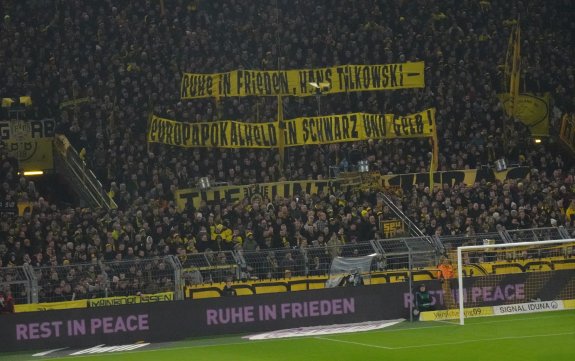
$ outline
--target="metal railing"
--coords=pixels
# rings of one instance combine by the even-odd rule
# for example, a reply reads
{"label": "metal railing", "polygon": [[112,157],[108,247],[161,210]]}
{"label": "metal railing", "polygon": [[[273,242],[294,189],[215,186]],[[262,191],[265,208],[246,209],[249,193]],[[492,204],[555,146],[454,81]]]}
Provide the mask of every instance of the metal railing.
{"label": "metal railing", "polygon": [[165,292],[175,292],[174,299],[183,299],[182,267],[179,260],[173,256],[162,258],[154,258],[138,259],[127,261],[100,262],[34,267],[29,265],[0,268],[0,291],[11,290],[17,303],[21,304],[68,301],[86,299],[102,298],[116,296],[131,296],[141,294],[153,294]]}
{"label": "metal railing", "polygon": [[37,288],[35,287],[36,283],[32,282],[33,276],[33,268],[26,264],[25,265],[16,267],[8,267],[0,268],[0,292],[5,293],[9,290],[11,291],[14,298],[17,303],[37,303],[38,301]]}
{"label": "metal railing", "polygon": [[64,135],[57,134],[54,140],[54,147],[55,163],[57,171],[65,175],[71,181],[71,185],[81,198],[90,206],[94,208],[115,209],[117,206],[113,199],[107,193],[100,182],[90,169],[86,165],[77,152]]}
{"label": "metal railing", "polygon": [[392,212],[404,223],[407,228],[408,234],[414,237],[426,237],[422,230],[418,228],[416,224],[401,210],[389,196],[384,193],[380,194],[385,205],[387,205]]}
{"label": "metal railing", "polygon": [[179,256],[179,261],[182,268],[182,277],[187,285],[192,285],[208,283],[216,283],[223,282],[228,279],[239,279],[240,275],[239,271],[240,267],[236,252],[228,251],[216,252],[209,251],[202,253],[187,254],[183,256]]}
{"label": "metal railing", "polygon": [[129,260],[125,261],[101,262],[100,266],[102,270],[103,280],[105,285],[104,289],[105,297],[114,296],[131,296],[139,294],[153,294],[174,291],[176,288],[176,276],[175,271],[179,266],[176,258],[172,257],[165,257],[163,258],[152,258]]}
{"label": "metal railing", "polygon": [[411,275],[435,267],[441,254],[451,255],[459,245],[480,245],[488,243],[506,243],[510,239],[514,241],[535,241],[551,239],[568,239],[575,230],[553,227],[545,228],[495,232],[470,236],[412,237],[376,240],[360,243],[312,245],[295,248],[265,249],[254,251],[245,251],[240,248],[234,251],[197,253],[174,256],[147,258],[119,261],[95,261],[91,263],[35,267],[29,265],[0,268],[0,291],[11,290],[18,304],[100,298],[105,297],[174,292],[174,300],[183,299],[185,286],[217,284],[229,279],[235,281],[256,281],[301,278],[327,277],[334,257],[361,257],[371,255],[376,255],[373,271],[404,272],[407,276],[403,279],[411,283]]}
{"label": "metal railing", "polygon": [[556,227],[546,227],[544,228],[529,229],[511,230],[507,231],[510,237],[511,242],[529,242],[549,240],[554,240],[563,238],[564,234],[562,231],[563,227],[558,228]]}
{"label": "metal railing", "polygon": [[84,263],[82,264],[75,264],[52,266],[35,267],[33,281],[37,282],[38,290],[38,302],[56,302],[67,301],[91,298],[99,298],[108,296],[107,288],[107,280],[100,263]]}
{"label": "metal railing", "polygon": [[395,269],[402,268],[411,270],[415,268],[419,268],[432,267],[436,265],[440,252],[434,245],[433,241],[428,237],[413,237],[409,238],[404,238],[373,240],[371,243],[376,252],[384,257],[387,269]]}

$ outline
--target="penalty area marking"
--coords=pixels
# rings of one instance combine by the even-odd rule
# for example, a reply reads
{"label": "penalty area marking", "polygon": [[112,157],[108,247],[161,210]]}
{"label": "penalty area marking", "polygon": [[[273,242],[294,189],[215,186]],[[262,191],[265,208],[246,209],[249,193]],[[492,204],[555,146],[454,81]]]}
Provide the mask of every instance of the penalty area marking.
{"label": "penalty area marking", "polygon": [[325,340],[333,342],[338,342],[340,343],[351,344],[366,347],[384,349],[391,350],[395,349],[393,347],[389,347],[378,345],[369,344],[357,342],[343,340],[335,339],[324,337],[315,337],[315,339]]}
{"label": "penalty area marking", "polygon": [[479,342],[491,341],[523,339],[543,337],[551,337],[571,335],[575,335],[575,332],[567,332],[565,333],[539,334],[534,335],[514,336],[500,337],[476,339],[472,339],[454,342],[437,343],[427,344],[422,344],[406,346],[399,346],[395,347],[378,345],[342,340],[324,337],[314,337],[317,339],[335,342],[358,345],[358,346],[374,348],[393,350],[407,349],[416,348],[424,348],[431,347],[455,345]]}
{"label": "penalty area marking", "polygon": [[42,352],[36,353],[31,356],[35,357],[42,357],[50,354],[55,352],[63,350],[68,349],[68,347],[66,347],[62,348],[54,349]]}

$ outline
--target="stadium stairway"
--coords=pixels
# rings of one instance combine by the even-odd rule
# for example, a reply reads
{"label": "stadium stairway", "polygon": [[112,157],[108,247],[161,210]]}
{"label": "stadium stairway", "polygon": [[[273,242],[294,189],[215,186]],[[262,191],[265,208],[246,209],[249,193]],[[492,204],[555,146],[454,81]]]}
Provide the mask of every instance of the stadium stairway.
{"label": "stadium stairway", "polygon": [[74,191],[86,205],[93,208],[114,209],[118,207],[113,199],[109,196],[101,184],[92,171],[88,168],[75,149],[64,135],[57,134],[54,139],[54,153],[55,167],[57,172],[65,176],[70,185]]}

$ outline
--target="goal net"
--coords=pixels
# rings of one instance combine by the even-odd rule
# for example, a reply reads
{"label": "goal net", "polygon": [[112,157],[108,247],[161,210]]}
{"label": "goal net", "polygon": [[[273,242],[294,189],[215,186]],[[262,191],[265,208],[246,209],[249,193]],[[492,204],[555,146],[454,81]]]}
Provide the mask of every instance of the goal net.
{"label": "goal net", "polygon": [[559,310],[575,307],[575,240],[558,240],[497,244],[486,241],[484,245],[457,247],[457,279],[450,280],[444,288],[445,305],[458,316],[459,323],[463,325],[465,318],[477,316],[494,315],[504,315]]}

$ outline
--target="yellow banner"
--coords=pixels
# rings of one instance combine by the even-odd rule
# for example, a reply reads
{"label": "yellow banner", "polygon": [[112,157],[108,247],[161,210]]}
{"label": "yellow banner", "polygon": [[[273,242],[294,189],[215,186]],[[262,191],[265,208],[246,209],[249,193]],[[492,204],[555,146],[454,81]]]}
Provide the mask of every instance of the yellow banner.
{"label": "yellow banner", "polygon": [[[234,203],[247,198],[252,201],[266,198],[272,200],[278,196],[286,198],[304,193],[308,194],[331,193],[345,189],[349,183],[346,178],[327,180],[314,180],[279,182],[263,183],[251,185],[241,185],[214,187],[208,190],[201,190],[196,188],[180,189],[175,191],[174,196],[178,210],[183,211],[189,201],[197,209],[202,201],[210,204],[217,204],[223,201]],[[462,183],[472,187],[473,183],[484,181],[493,182],[497,180],[514,179],[523,179],[529,176],[529,167],[516,167],[498,173],[491,169],[450,171],[433,173],[434,182],[438,184],[451,184]],[[408,191],[412,189],[413,185],[422,184],[429,186],[430,180],[429,173],[413,173],[411,174],[387,175],[377,175],[379,184],[382,188],[401,187]]]}
{"label": "yellow banner", "polygon": [[402,236],[404,232],[404,222],[399,219],[393,219],[391,220],[382,220],[380,229],[382,230],[384,238],[394,238],[397,236]]}
{"label": "yellow banner", "polygon": [[26,201],[18,201],[17,205],[18,213],[19,216],[23,216],[24,214],[24,212],[29,211],[31,215],[33,210],[33,206],[32,202]]}
{"label": "yellow banner", "polygon": [[148,126],[147,139],[149,143],[159,143],[184,147],[209,147],[232,148],[268,148],[277,146],[277,142],[276,123],[246,123],[234,121],[222,121],[199,123],[184,123],[158,117],[153,115]]}
{"label": "yellow banner", "polygon": [[187,147],[253,148],[272,148],[278,146],[278,134],[283,134],[283,147],[358,141],[372,139],[384,139],[430,137],[434,134],[435,120],[435,109],[432,108],[419,113],[402,116],[390,114],[383,115],[362,113],[313,117],[302,117],[284,121],[284,129],[277,129],[278,122],[258,123],[246,123],[234,121],[222,121],[198,123],[182,123],[152,115],[148,128],[147,137],[148,142]]}
{"label": "yellow banner", "polygon": [[0,138],[5,144],[10,155],[19,160],[19,168],[25,171],[53,169],[53,164],[52,141],[54,137],[55,123],[53,119],[47,119],[43,120],[22,120],[0,121]]}
{"label": "yellow banner", "polygon": [[73,309],[76,308],[87,308],[87,300],[76,300],[74,301],[51,302],[49,303],[25,304],[15,304],[15,313],[31,312],[51,310]]}
{"label": "yellow banner", "polygon": [[565,310],[566,309],[575,309],[575,299],[570,299],[572,300],[564,300],[563,302]]}
{"label": "yellow banner", "polygon": [[390,114],[382,115],[362,113],[314,117],[304,117],[285,121],[284,141],[286,146],[295,146],[321,144],[325,144],[373,139],[415,138],[432,136],[435,123],[435,108],[415,114],[400,116]]}
{"label": "yellow banner", "polygon": [[184,73],[181,82],[181,99],[187,99],[213,97],[264,96],[310,96],[318,93],[329,94],[348,92],[418,88],[424,88],[424,62],[374,65],[347,65],[325,68],[276,71],[237,70],[225,73],[207,74]]}
{"label": "yellow banner", "polygon": [[137,296],[128,296],[112,297],[92,299],[87,300],[87,307],[96,307],[111,306],[131,304],[148,303],[170,301],[174,300],[174,296],[173,292],[163,292],[165,293],[147,294],[149,295],[144,294]]}
{"label": "yellow banner", "polygon": [[[519,94],[516,102],[515,117],[528,126],[533,136],[549,136],[549,117],[550,109],[549,104],[550,96],[548,92],[540,95],[529,93]],[[508,115],[512,110],[513,104],[511,95],[507,93],[498,94],[498,97],[502,103],[505,110]]]}
{"label": "yellow banner", "polygon": [[[422,312],[420,315],[420,321],[437,321],[446,320],[459,319],[459,309],[450,309],[448,310],[430,311]],[[494,315],[493,307],[489,306],[484,307],[464,308],[464,314],[466,318],[475,317],[491,316]]]}

